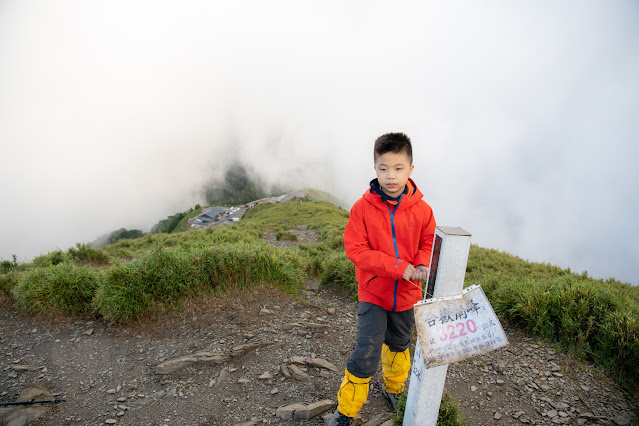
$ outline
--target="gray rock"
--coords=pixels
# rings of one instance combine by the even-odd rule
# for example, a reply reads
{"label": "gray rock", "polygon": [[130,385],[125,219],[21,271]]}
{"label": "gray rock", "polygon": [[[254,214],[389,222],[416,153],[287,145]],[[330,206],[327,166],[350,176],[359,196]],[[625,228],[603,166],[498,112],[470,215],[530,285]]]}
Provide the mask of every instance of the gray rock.
{"label": "gray rock", "polygon": [[289,368],[285,365],[281,365],[280,369],[283,375],[287,378],[291,378],[292,376],[292,374]]}
{"label": "gray rock", "polygon": [[295,403],[280,407],[276,409],[276,416],[281,419],[286,420],[292,420],[296,410],[303,408],[307,405],[306,404],[300,403]]}
{"label": "gray rock", "polygon": [[619,426],[627,426],[631,424],[630,422],[631,422],[630,418],[625,415],[618,415],[613,418],[614,423]]}
{"label": "gray rock", "polygon": [[375,416],[363,425],[366,426],[380,426],[389,420],[389,414],[387,413],[382,413]]}
{"label": "gray rock", "polygon": [[328,325],[326,324],[309,323],[306,327],[312,329],[310,330],[317,331],[324,330],[328,328]]}
{"label": "gray rock", "polygon": [[254,426],[259,423],[265,422],[265,420],[263,419],[259,419],[255,418],[247,422],[239,423],[238,423],[233,426]]}
{"label": "gray rock", "polygon": [[310,404],[296,410],[294,414],[294,420],[308,420],[313,418],[329,410],[334,406],[334,402],[331,400],[325,399],[312,404]]}
{"label": "gray rock", "polygon": [[[32,423],[47,413],[53,404],[38,404],[36,405],[28,405],[16,406],[7,410],[2,417],[2,425],[15,426],[23,426]],[[28,401],[32,399],[37,400],[50,400],[55,398],[47,389],[40,385],[35,384],[29,386],[22,390],[16,402],[21,402]]]}
{"label": "gray rock", "polygon": [[338,371],[338,368],[333,364],[321,358],[306,358],[306,364],[312,366],[323,368],[333,371]]}
{"label": "gray rock", "polygon": [[266,371],[261,375],[259,377],[260,380],[268,380],[273,378],[272,374],[270,372]]}
{"label": "gray rock", "polygon": [[283,324],[282,329],[286,331],[289,331],[296,328],[301,328],[302,326],[302,324],[296,323],[286,323],[288,324]]}
{"label": "gray rock", "polygon": [[309,380],[311,377],[295,365],[292,364],[287,367],[290,369],[292,377],[296,380],[301,381]]}
{"label": "gray rock", "polygon": [[305,357],[297,356],[292,356],[291,359],[291,363],[300,364],[304,365],[305,363],[306,365],[306,359]]}
{"label": "gray rock", "polygon": [[233,347],[229,353],[215,352],[200,352],[190,355],[181,356],[167,360],[158,365],[155,370],[155,374],[163,375],[167,375],[188,366],[198,363],[203,363],[222,364],[230,361],[231,359],[239,357],[251,350],[271,345],[273,342],[263,343],[250,343]]}

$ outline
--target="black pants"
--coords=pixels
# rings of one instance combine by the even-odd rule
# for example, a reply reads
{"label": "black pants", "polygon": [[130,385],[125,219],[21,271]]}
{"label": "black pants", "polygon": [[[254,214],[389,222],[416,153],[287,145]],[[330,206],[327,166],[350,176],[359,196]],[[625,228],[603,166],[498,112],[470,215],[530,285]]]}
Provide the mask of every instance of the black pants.
{"label": "black pants", "polygon": [[403,352],[410,346],[413,326],[415,321],[413,309],[401,312],[388,311],[377,305],[366,302],[359,302],[358,311],[358,333],[355,347],[350,356],[347,363],[347,368],[350,373],[359,378],[366,378],[371,377],[375,374],[381,355],[382,344],[386,343],[392,352]]}

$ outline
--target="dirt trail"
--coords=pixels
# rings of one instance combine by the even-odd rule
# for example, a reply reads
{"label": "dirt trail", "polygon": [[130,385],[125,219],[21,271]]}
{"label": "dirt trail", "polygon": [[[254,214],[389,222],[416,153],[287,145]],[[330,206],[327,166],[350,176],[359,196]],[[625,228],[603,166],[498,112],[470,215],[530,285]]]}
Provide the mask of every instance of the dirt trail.
{"label": "dirt trail", "polygon": [[[309,283],[310,288],[294,299],[276,290],[264,289],[216,301],[192,300],[184,303],[181,312],[160,313],[140,323],[126,326],[111,326],[100,321],[53,319],[20,314],[6,301],[0,305],[0,402],[14,401],[28,383],[40,383],[66,402],[53,406],[35,425],[175,425],[294,424],[275,416],[276,408],[296,402],[312,403],[325,399],[334,400],[356,333],[357,306],[344,294],[334,289],[315,290],[316,283]],[[574,362],[548,345],[528,338],[516,329],[505,327],[511,345],[485,356],[449,366],[446,389],[458,401],[469,425],[562,424],[629,424],[633,408],[629,397],[596,369]],[[269,344],[223,363],[195,362],[168,375],[155,375],[158,364],[175,357],[206,351],[227,353],[232,347],[257,341]],[[380,424],[369,420],[388,414],[388,406],[381,394],[381,379],[379,371],[372,381],[370,397],[361,414],[363,423]],[[336,370],[299,364],[294,357],[320,358],[336,365]],[[282,366],[298,366],[309,378],[286,378]],[[322,416],[295,424],[306,425],[323,425]]]}

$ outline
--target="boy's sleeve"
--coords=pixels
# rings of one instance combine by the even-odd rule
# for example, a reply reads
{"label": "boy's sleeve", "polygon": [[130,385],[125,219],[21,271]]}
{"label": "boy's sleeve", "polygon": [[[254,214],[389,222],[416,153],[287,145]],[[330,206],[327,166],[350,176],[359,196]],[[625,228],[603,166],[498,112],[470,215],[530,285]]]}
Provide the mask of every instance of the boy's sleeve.
{"label": "boy's sleeve", "polygon": [[425,212],[426,218],[423,223],[422,229],[420,235],[420,239],[418,252],[414,260],[414,266],[422,265],[430,267],[430,262],[433,242],[436,225],[436,222],[431,208],[427,204],[427,211]]}
{"label": "boy's sleeve", "polygon": [[349,259],[359,268],[380,277],[384,277],[396,279],[402,279],[402,276],[409,263],[405,261],[389,255],[381,251],[371,249],[369,244],[367,232],[363,217],[364,212],[359,203],[355,203],[351,210],[349,219],[345,229],[344,238],[344,244],[346,253]]}

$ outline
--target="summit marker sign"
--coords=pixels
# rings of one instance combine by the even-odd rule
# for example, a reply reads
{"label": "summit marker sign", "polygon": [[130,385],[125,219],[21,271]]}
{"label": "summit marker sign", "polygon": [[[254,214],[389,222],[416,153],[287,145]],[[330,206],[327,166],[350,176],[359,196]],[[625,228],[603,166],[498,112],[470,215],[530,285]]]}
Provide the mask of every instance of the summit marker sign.
{"label": "summit marker sign", "polygon": [[415,317],[418,336],[414,356],[403,424],[405,426],[436,426],[444,386],[449,363],[485,353],[506,345],[508,341],[500,324],[481,287],[474,285],[463,291],[463,287],[470,248],[471,234],[459,227],[437,227],[434,238],[429,275],[427,282],[425,300],[415,304]]}

